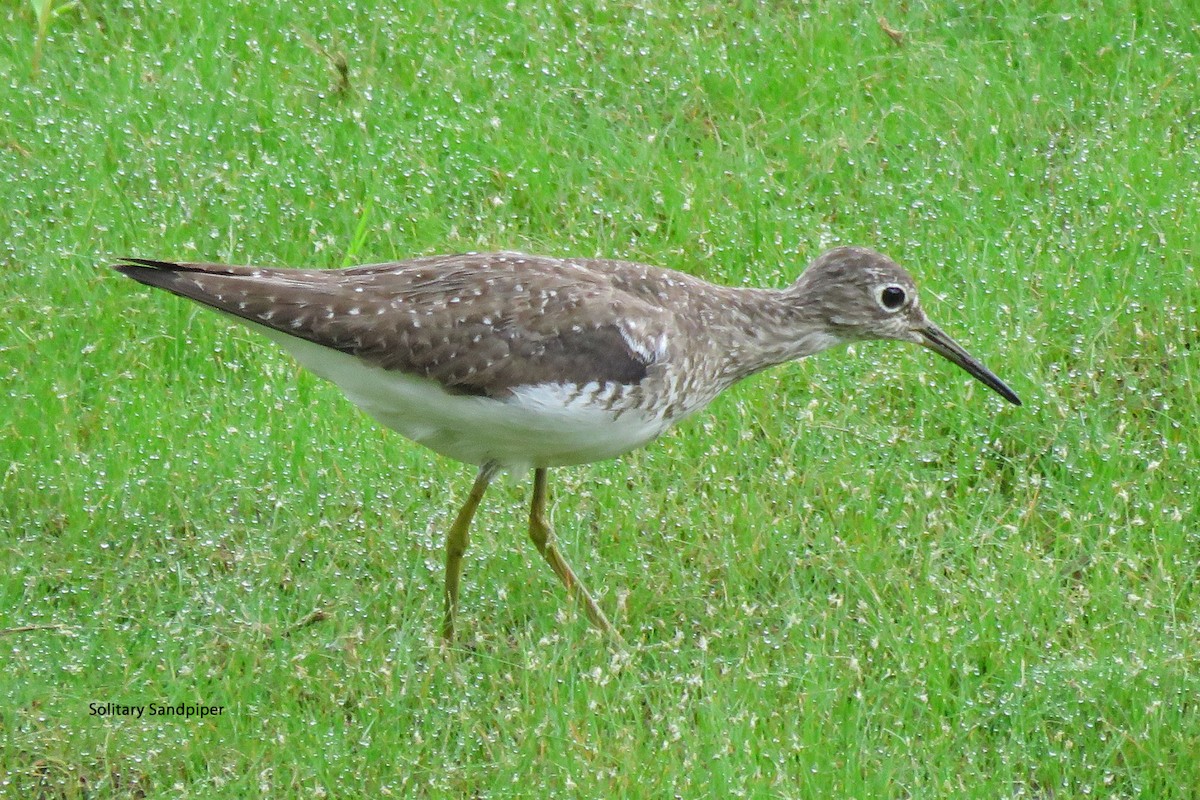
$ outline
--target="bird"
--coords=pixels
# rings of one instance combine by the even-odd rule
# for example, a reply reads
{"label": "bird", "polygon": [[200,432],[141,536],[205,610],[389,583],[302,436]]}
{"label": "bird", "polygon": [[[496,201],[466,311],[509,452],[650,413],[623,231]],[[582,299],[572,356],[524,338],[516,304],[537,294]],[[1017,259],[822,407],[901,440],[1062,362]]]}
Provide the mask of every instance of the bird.
{"label": "bird", "polygon": [[712,283],[684,272],[622,260],[548,257],[508,251],[429,256],[339,269],[292,269],[125,258],[112,268],[138,282],[206,305],[266,335],[308,370],[336,385],[353,404],[384,426],[437,453],[477,468],[475,480],[446,535],[442,635],[447,642],[454,639],[462,565],[472,520],[490,483],[501,470],[520,476],[534,472],[527,530],[531,541],[594,626],[619,643],[622,638],[559,550],[547,513],[549,469],[610,459],[646,445],[741,380],[765,369],[857,341],[884,339],[918,344],[944,357],[1014,405],[1022,404],[1016,393],[927,317],[912,276],[889,257],[868,248],[841,246],[820,254],[786,289],[734,287]]}

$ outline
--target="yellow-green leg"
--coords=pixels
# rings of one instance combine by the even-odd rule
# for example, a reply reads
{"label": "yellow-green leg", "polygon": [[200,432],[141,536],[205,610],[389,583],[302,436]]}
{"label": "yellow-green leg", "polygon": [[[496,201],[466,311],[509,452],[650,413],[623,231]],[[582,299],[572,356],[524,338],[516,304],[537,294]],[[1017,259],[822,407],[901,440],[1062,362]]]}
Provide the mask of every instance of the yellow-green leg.
{"label": "yellow-green leg", "polygon": [[498,468],[496,464],[488,463],[481,467],[469,494],[448,533],[446,542],[445,595],[445,609],[443,627],[443,637],[447,640],[452,639],[457,614],[458,591],[462,565],[462,559],[469,542],[469,529],[473,516]]}
{"label": "yellow-green leg", "polygon": [[535,471],[533,496],[530,513],[530,537],[540,553],[549,564],[573,598],[582,605],[588,618],[593,625],[617,642],[623,644],[623,640],[562,556],[555,543],[555,534],[546,516],[547,486],[547,469],[538,467]]}

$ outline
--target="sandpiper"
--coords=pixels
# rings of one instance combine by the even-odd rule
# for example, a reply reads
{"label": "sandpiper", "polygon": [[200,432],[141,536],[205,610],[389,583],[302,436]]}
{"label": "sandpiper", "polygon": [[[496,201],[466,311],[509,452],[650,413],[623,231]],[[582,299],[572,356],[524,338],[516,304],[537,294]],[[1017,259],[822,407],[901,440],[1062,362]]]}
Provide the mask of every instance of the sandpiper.
{"label": "sandpiper", "polygon": [[866,248],[840,247],[818,256],[791,286],[782,290],[719,286],[681,272],[618,260],[556,258],[507,252],[437,256],[333,270],[280,269],[126,258],[114,268],[137,281],[196,301],[234,317],[273,339],[309,370],[337,385],[353,403],[380,423],[442,455],[479,467],[475,482],[449,530],[446,545],[443,636],[453,637],[461,568],[471,519],[497,471],[535,472],[528,530],[536,547],[597,628],[620,640],[613,626],[559,552],[546,512],[548,468],[608,459],[647,444],[683,418],[699,410],[734,383],[765,368],[858,340],[891,339],[920,344],[949,359],[1014,405],[1021,405],[1016,393],[926,317],[910,274],[887,257]]}

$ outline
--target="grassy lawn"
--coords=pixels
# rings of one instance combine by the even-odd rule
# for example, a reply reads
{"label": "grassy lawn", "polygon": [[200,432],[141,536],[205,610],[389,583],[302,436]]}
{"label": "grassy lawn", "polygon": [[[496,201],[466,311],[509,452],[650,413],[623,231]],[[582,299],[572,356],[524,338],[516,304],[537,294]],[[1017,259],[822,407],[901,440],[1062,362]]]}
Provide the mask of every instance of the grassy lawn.
{"label": "grassy lawn", "polygon": [[[0,796],[26,798],[392,797],[1195,798],[1200,792],[1200,391],[1200,94],[1200,28],[1189,2],[836,3],[666,2],[328,4],[79,2],[40,23],[32,2],[0,3],[0,589]],[[525,537],[527,485],[501,481],[484,502],[468,558],[457,648],[440,647],[442,536],[474,473],[379,428],[256,335],[190,303],[145,290],[104,268],[119,255],[331,267],[432,253],[501,248],[649,261],[724,282],[784,286],[823,248],[848,242],[882,249],[917,275],[929,312],[1027,401],[1014,409],[929,352],[871,343],[760,374],[643,452],[550,475],[562,547],[635,649],[618,655],[590,630]],[[212,704],[224,712],[204,718],[93,716],[90,704]]]}

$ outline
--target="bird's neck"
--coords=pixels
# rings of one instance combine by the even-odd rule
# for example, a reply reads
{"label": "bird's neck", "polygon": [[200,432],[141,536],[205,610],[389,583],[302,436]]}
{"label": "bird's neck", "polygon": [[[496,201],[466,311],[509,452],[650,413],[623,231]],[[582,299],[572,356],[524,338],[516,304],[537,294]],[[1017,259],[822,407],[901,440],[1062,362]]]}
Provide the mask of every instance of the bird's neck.
{"label": "bird's neck", "polygon": [[845,341],[830,331],[817,312],[816,306],[808,302],[792,288],[783,290],[727,287],[721,298],[720,323],[711,326],[708,332],[714,345],[723,354],[720,382],[726,386],[767,368],[814,354]]}

